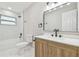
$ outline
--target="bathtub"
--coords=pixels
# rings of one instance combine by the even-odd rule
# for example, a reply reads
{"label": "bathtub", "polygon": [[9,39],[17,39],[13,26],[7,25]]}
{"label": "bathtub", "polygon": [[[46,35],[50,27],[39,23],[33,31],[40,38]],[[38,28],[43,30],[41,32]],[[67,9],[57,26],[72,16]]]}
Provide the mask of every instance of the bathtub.
{"label": "bathtub", "polygon": [[[21,39],[17,38],[19,39],[9,39],[0,41],[0,57],[18,57],[29,56],[29,55],[33,53],[31,52],[32,50],[32,46],[30,44],[28,47],[29,42],[26,42]],[[30,53],[29,54],[29,52],[30,52]]]}
{"label": "bathtub", "polygon": [[24,41],[18,38],[19,39],[9,39],[0,41],[0,51],[1,51],[13,48],[18,48],[23,47],[28,44],[28,42],[24,42]]}

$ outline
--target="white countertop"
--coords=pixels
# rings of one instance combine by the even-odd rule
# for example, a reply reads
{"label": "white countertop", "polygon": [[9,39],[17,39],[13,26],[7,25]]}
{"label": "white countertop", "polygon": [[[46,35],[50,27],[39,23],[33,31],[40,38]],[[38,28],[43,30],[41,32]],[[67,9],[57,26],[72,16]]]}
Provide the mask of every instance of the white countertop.
{"label": "white countertop", "polygon": [[61,38],[57,37],[53,37],[50,35],[37,35],[39,36],[35,36],[35,38],[41,38],[46,40],[50,40],[56,42],[62,43],[75,46],[79,47],[79,39],[68,38],[62,37]]}

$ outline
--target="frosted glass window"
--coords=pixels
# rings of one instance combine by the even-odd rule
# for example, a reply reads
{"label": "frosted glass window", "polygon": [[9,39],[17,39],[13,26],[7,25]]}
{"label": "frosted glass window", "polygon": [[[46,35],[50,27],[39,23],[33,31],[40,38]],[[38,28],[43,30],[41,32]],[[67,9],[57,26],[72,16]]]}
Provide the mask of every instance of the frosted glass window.
{"label": "frosted glass window", "polygon": [[16,25],[16,23],[12,22],[5,21],[1,21],[1,24],[10,25]]}
{"label": "frosted glass window", "polygon": [[0,18],[1,24],[8,25],[16,25],[16,18],[15,17],[11,17],[2,15],[0,15],[1,17]]}
{"label": "frosted glass window", "polygon": [[12,17],[2,16],[1,15],[1,19],[4,20],[12,21],[16,21],[16,19]]}

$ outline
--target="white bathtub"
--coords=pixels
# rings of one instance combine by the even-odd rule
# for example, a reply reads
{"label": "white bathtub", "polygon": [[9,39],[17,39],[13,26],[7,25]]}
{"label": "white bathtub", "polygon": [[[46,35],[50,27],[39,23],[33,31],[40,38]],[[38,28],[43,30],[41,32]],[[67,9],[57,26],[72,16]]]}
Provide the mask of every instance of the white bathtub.
{"label": "white bathtub", "polygon": [[12,48],[15,48],[22,47],[28,44],[28,42],[25,42],[19,39],[6,39],[8,40],[4,40],[0,41],[0,51]]}
{"label": "white bathtub", "polygon": [[[24,42],[24,41],[22,41],[21,39],[7,39],[7,40],[2,40],[2,41],[0,41],[0,57],[17,57],[18,55],[20,58],[21,56],[28,56],[34,53],[31,52],[32,51],[32,47],[31,46],[28,46],[28,44],[29,42]],[[30,52],[30,53],[29,53]]]}

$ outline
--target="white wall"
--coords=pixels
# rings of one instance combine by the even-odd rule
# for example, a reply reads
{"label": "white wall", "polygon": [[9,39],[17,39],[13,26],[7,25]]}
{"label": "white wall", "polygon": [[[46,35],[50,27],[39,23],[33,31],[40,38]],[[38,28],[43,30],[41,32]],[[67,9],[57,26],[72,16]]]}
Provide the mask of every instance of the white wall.
{"label": "white wall", "polygon": [[38,24],[43,22],[43,11],[45,7],[45,3],[39,2],[35,3],[33,3],[29,8],[24,11],[24,39],[27,41],[32,41],[32,36],[35,35],[41,34],[43,31],[43,26],[42,28],[38,28]]}
{"label": "white wall", "polygon": [[17,18],[17,25],[15,26],[4,25],[0,25],[0,40],[15,39],[18,37],[19,29],[19,24],[18,26],[19,22],[20,18],[19,20],[18,17],[17,16],[19,15],[13,12],[2,9],[0,9],[0,14],[6,15],[10,16],[15,17]]}

